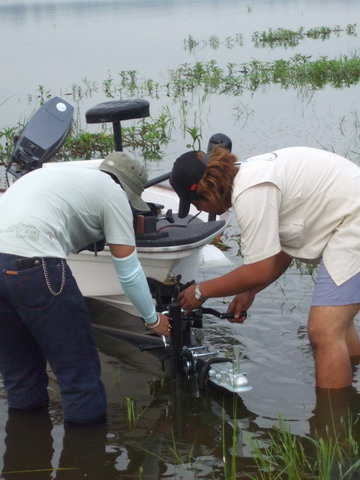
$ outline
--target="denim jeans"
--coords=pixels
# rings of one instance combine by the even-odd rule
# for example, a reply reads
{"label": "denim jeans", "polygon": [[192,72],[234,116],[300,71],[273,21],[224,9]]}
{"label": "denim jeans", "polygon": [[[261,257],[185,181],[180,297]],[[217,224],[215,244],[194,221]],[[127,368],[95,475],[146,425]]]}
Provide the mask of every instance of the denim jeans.
{"label": "denim jeans", "polygon": [[48,405],[46,363],[48,362],[56,377],[59,384],[65,422],[88,423],[103,419],[106,414],[106,400],[104,388],[100,378],[100,363],[91,328],[89,314],[83,297],[65,260],[51,258],[39,259],[31,265],[19,265],[18,256],[0,253],[0,372],[3,377],[9,408],[28,409]]}

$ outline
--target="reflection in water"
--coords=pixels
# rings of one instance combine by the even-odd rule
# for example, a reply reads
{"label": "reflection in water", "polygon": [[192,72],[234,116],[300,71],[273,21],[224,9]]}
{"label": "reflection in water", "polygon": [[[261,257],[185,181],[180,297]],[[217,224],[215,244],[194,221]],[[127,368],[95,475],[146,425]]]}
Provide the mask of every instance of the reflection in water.
{"label": "reflection in water", "polygon": [[316,389],[316,404],[313,412],[313,416],[309,419],[310,433],[312,437],[317,434],[322,437],[326,438],[331,437],[338,440],[340,444],[345,442],[347,437],[346,428],[346,421],[351,414],[355,420],[358,414],[359,399],[360,397],[355,388],[352,386],[347,388],[336,390]]}
{"label": "reflection in water", "polygon": [[[36,410],[25,412],[9,409],[8,418],[5,429],[6,433],[5,442],[6,450],[3,457],[4,461],[3,465],[2,478],[15,480],[26,477],[32,479],[74,479],[79,480],[83,478],[97,480],[106,478],[102,474],[105,464],[105,446],[108,429],[105,422],[101,422],[91,425],[85,425],[65,424],[63,442],[58,467],[53,465],[54,448],[52,434],[53,425],[47,409]],[[52,475],[54,467],[57,476]]]}
{"label": "reflection in water", "polygon": [[13,409],[9,409],[8,414],[8,419],[6,423],[5,452],[3,458],[3,470],[2,477],[6,479],[12,479],[17,480],[24,477],[22,473],[15,474],[11,472],[34,471],[41,468],[48,472],[43,476],[44,480],[51,478],[52,458],[54,452],[53,443],[53,439],[51,435],[52,425],[49,415],[48,410],[44,409],[27,412],[18,411]]}
{"label": "reflection in water", "polygon": [[[154,13],[157,10],[161,12],[166,5],[166,9],[174,7],[179,8],[179,2],[176,0],[154,0],[150,3],[145,0],[102,0],[101,2],[94,0],[62,1],[54,0],[40,0],[36,1],[28,0],[20,0],[16,3],[12,2],[0,5],[0,15],[3,20],[10,20],[15,23],[41,18],[45,20],[47,18],[53,20],[60,16],[75,17],[81,17],[85,16],[90,17],[104,17],[118,13],[129,14],[139,12],[143,15],[147,11]],[[185,9],[194,5],[193,0],[186,0],[181,3],[181,9]],[[209,0],[198,0],[197,4],[200,8],[202,4],[208,8]],[[237,0],[233,0],[234,5]],[[211,3],[216,4],[213,0]]]}

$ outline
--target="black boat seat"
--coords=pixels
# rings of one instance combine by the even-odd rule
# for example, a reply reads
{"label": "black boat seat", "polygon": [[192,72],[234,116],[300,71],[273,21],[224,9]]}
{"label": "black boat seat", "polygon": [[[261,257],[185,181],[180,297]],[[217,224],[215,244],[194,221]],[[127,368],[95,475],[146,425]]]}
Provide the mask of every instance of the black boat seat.
{"label": "black boat seat", "polygon": [[89,109],[85,115],[87,124],[92,124],[114,122],[118,122],[124,120],[134,119],[147,117],[150,115],[149,106],[150,105],[148,101],[143,99],[128,99],[126,100],[113,100],[100,103]]}
{"label": "black boat seat", "polygon": [[170,224],[166,219],[160,219],[156,225],[156,231],[152,233],[136,234],[136,247],[167,247],[191,244],[199,242],[221,230],[226,225],[224,220],[205,222],[198,218],[194,218],[189,222],[191,216],[181,219],[175,214],[173,215],[175,222]]}
{"label": "black boat seat", "polygon": [[113,128],[115,148],[116,151],[123,151],[123,145],[121,121],[124,120],[134,119],[147,117],[150,115],[149,108],[149,101],[142,99],[128,99],[126,100],[112,100],[98,104],[87,111],[85,115],[87,124],[105,123],[112,122]]}

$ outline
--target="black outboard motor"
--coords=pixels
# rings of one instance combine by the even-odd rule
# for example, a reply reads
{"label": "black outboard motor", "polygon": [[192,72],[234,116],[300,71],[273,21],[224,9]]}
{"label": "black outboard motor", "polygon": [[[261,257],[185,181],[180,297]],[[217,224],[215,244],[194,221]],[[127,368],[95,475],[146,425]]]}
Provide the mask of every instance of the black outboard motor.
{"label": "black outboard motor", "polygon": [[33,115],[22,131],[17,141],[11,158],[9,162],[6,166],[6,170],[17,178],[35,169],[39,168],[53,157],[62,146],[70,130],[72,124],[74,108],[70,104],[58,97],[54,97],[43,104]]}

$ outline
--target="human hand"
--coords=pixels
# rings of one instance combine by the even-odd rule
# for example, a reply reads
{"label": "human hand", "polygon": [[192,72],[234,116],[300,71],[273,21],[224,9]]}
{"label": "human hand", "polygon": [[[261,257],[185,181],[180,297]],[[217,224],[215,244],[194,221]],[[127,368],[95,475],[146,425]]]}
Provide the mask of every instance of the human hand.
{"label": "human hand", "polygon": [[181,307],[185,312],[186,314],[190,313],[193,309],[199,308],[202,305],[203,301],[195,299],[195,285],[190,285],[189,287],[185,289],[179,294],[177,299]]}
{"label": "human hand", "polygon": [[164,335],[165,336],[169,336],[171,327],[169,322],[169,318],[165,315],[161,313],[157,313],[158,317],[156,321],[151,324],[149,324],[145,323],[145,324],[149,329],[151,332],[155,333],[160,336]]}
{"label": "human hand", "polygon": [[228,306],[227,313],[233,313],[234,317],[228,320],[232,323],[243,323],[247,317],[245,315],[241,315],[241,312],[247,311],[250,307],[253,302],[255,297],[255,293],[253,291],[249,291],[244,293],[236,295]]}

